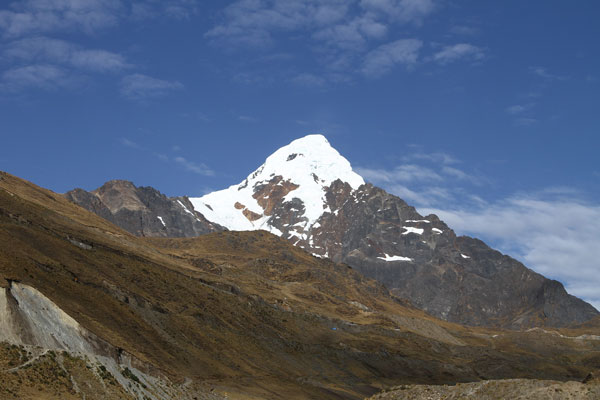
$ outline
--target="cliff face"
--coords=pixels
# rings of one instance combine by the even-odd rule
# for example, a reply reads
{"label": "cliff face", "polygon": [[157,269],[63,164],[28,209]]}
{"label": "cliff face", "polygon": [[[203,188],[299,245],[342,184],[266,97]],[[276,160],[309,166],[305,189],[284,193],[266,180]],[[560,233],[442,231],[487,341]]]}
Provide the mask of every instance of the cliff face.
{"label": "cliff face", "polygon": [[400,199],[370,185],[364,185],[354,192],[341,182],[335,182],[328,191],[332,213],[323,216],[316,231],[310,235],[310,239],[298,244],[338,261],[342,261],[386,285],[397,296],[408,299],[416,306],[440,318],[469,325],[488,325],[512,328],[525,328],[535,326],[564,326],[589,320],[598,315],[598,311],[583,301],[567,293],[561,283],[543,277],[512,258],[492,249],[480,240],[455,234],[448,226],[435,215],[422,216]]}

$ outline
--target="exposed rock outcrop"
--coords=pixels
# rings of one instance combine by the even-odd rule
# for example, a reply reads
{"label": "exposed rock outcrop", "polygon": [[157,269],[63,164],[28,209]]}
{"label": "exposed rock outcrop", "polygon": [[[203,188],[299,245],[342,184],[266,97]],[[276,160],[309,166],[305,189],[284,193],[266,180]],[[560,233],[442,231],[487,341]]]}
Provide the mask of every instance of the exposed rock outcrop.
{"label": "exposed rock outcrop", "polygon": [[67,199],[108,220],[120,227],[138,236],[171,237],[191,237],[212,232],[225,230],[224,228],[207,220],[203,215],[195,211],[187,196],[170,198],[151,187],[137,187],[130,181],[114,180],[106,183],[101,187],[91,192],[79,188],[65,193]]}
{"label": "exposed rock outcrop", "polygon": [[10,281],[7,287],[0,288],[0,341],[32,349],[39,348],[45,355],[47,351],[66,352],[72,356],[79,357],[87,363],[89,368],[100,365],[105,374],[115,379],[115,383],[134,398],[142,400],[151,399],[189,398],[185,393],[173,388],[167,377],[157,369],[137,359],[122,349],[117,348],[86,329],[54,303],[33,287]]}

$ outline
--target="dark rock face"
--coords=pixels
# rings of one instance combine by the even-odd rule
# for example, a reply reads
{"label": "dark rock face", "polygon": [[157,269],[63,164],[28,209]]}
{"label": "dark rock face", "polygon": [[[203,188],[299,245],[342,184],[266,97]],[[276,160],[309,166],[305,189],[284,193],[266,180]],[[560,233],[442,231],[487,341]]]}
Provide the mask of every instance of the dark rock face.
{"label": "dark rock face", "polygon": [[[468,237],[457,237],[453,231],[435,215],[423,216],[399,198],[371,185],[364,185],[354,192],[348,184],[337,180],[327,190],[325,207],[328,209],[314,225],[305,231],[300,223],[304,220],[302,202],[280,202],[271,206],[269,223],[281,231],[282,236],[315,255],[346,263],[367,276],[375,279],[387,286],[396,296],[407,299],[415,306],[445,320],[471,325],[501,326],[507,328],[526,328],[534,326],[551,326],[558,327],[586,321],[598,315],[598,311],[583,301],[567,293],[561,283],[547,279],[512,258],[492,249],[480,240]],[[262,194],[267,188],[261,187]]]}
{"label": "dark rock face", "polygon": [[[423,217],[401,199],[371,185],[363,185],[353,194],[347,186],[338,181],[331,186],[328,197],[332,213],[325,213],[320,221],[321,227],[315,232],[312,247],[319,246],[333,259],[347,263],[366,275],[383,283],[397,296],[410,300],[415,306],[443,319],[469,325],[491,325],[509,328],[523,328],[542,325],[559,327],[588,320],[598,315],[598,311],[587,303],[567,293],[561,283],[543,277],[512,258],[492,249],[480,240],[464,236],[459,237],[435,215]],[[403,257],[411,260],[395,260],[392,256]],[[310,251],[323,251],[318,248]]]}
{"label": "dark rock face", "polygon": [[80,189],[75,189],[66,193],[65,198],[110,221],[116,225],[138,236],[169,237],[193,237],[212,232],[225,230],[226,229],[205,219],[203,215],[195,211],[192,205],[187,197],[168,198],[152,187],[137,187],[128,181],[114,180],[106,183],[101,187],[91,192]]}

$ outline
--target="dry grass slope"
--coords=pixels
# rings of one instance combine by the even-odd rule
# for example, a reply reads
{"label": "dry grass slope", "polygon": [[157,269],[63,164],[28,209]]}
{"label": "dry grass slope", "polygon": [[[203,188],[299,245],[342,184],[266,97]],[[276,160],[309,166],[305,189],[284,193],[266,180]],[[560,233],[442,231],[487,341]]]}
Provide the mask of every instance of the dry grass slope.
{"label": "dry grass slope", "polygon": [[[439,384],[502,378],[582,379],[600,361],[600,343],[596,340],[576,340],[542,332],[499,332],[465,327],[437,320],[391,296],[383,286],[342,265],[319,259],[266,232],[223,232],[192,239],[139,239],[51,192],[2,172],[0,176],[0,285],[12,280],[35,287],[91,332],[140,359],[140,369],[151,374],[163,374],[175,382],[195,382],[220,391],[251,397],[284,399],[303,398],[361,398],[398,383],[422,383]],[[597,332],[594,328],[580,328],[577,332]]]}

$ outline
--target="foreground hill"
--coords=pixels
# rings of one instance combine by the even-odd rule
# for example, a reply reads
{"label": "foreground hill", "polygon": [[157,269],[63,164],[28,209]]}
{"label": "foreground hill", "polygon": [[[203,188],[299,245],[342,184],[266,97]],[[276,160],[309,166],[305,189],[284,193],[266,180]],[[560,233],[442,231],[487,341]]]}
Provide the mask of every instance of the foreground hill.
{"label": "foreground hill", "polygon": [[[516,260],[492,249],[480,240],[456,234],[435,215],[423,216],[401,199],[365,182],[322,135],[309,135],[279,149],[241,183],[199,198],[166,198],[150,188],[137,188],[130,183],[113,181],[90,193],[80,190],[67,193],[66,197],[137,235],[150,236],[193,236],[225,228],[239,231],[266,230],[283,238],[317,256],[348,264],[363,274],[384,284],[394,295],[407,300],[415,306],[441,319],[468,325],[524,329],[537,326],[560,327],[583,323],[600,314],[591,305],[567,293],[562,284],[536,273]],[[184,229],[188,218],[194,220],[198,230]],[[96,204],[106,202],[114,211],[110,215]],[[138,217],[141,207],[148,218]],[[173,212],[182,215],[175,219]],[[167,199],[171,207],[164,206]]]}
{"label": "foreground hill", "polygon": [[600,381],[582,383],[573,381],[567,382],[514,379],[515,380],[491,381],[486,381],[474,383],[458,384],[454,386],[410,385],[404,385],[379,394],[369,398],[369,400],[422,400],[441,399],[452,400],[457,399],[500,400],[510,399],[529,400],[595,400],[600,398]]}
{"label": "foreground hill", "polygon": [[584,330],[586,337],[570,337],[555,331],[506,332],[464,327],[433,318],[396,298],[382,285],[341,264],[318,258],[268,232],[220,232],[189,239],[139,238],[55,194],[3,172],[0,179],[0,340],[15,345],[0,353],[0,398],[31,398],[31,381],[46,398],[58,398],[68,389],[72,396],[81,397],[82,385],[104,388],[97,393],[88,390],[86,398],[108,398],[124,391],[133,398],[176,399],[209,398],[227,393],[230,398],[290,398],[355,399],[373,394],[382,388],[403,383],[437,384],[507,378],[582,379],[600,360],[600,346],[595,328]]}

